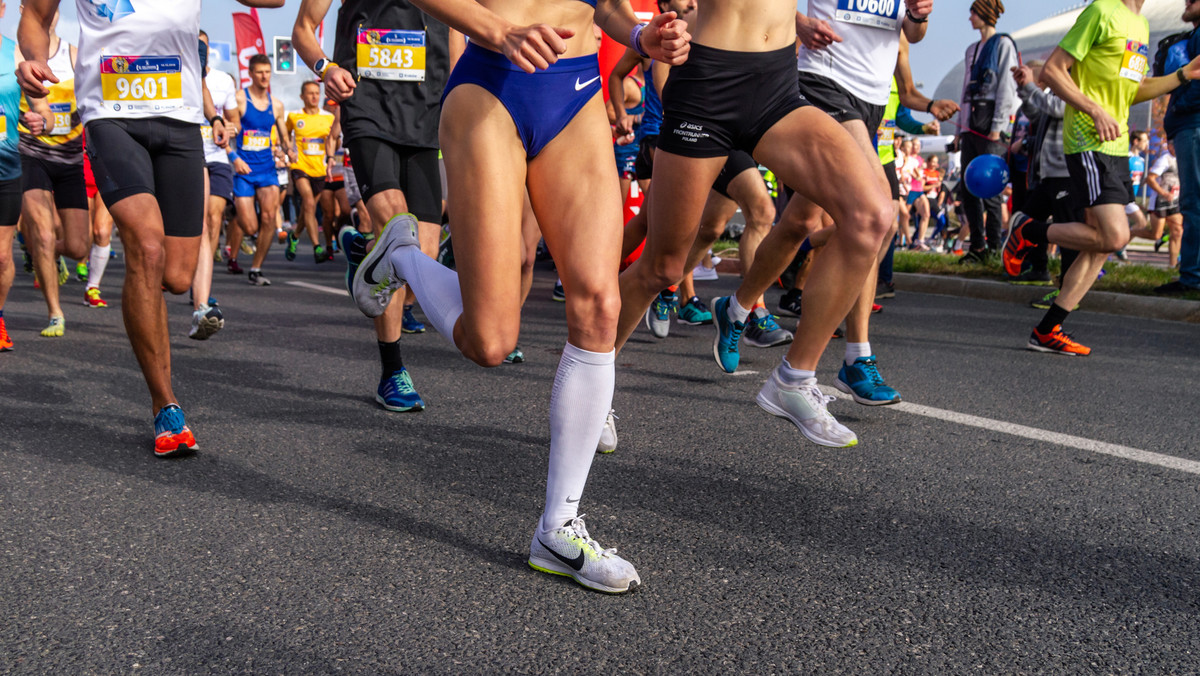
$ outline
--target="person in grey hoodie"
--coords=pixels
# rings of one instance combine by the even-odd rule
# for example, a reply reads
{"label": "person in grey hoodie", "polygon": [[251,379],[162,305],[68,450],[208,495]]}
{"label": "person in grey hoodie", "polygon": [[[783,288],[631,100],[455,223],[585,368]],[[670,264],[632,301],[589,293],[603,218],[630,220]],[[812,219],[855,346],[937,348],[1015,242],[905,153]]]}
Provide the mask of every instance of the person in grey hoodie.
{"label": "person in grey hoodie", "polygon": [[[959,119],[960,132],[959,141],[964,169],[976,157],[987,154],[1005,156],[1006,148],[1001,141],[1002,135],[1011,132],[1011,120],[1020,105],[1014,80],[1008,74],[1019,65],[1019,54],[1015,43],[1009,35],[996,33],[996,23],[1005,9],[1001,0],[975,0],[971,6],[970,20],[972,27],[979,31],[981,39],[967,47],[965,54],[965,71]],[[1001,196],[983,201],[964,188],[962,198],[970,229],[970,249],[961,262],[980,262],[988,252],[998,253],[1002,245]],[[986,234],[984,215],[987,211]]]}

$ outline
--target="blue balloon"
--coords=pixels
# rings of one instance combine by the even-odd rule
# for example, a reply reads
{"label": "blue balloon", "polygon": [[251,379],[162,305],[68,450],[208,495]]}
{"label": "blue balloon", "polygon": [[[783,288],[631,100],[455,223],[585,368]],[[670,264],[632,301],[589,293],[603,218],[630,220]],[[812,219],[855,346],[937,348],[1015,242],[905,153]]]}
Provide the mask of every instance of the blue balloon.
{"label": "blue balloon", "polygon": [[981,199],[990,199],[1001,194],[1010,180],[1009,170],[1006,163],[1001,157],[994,155],[981,155],[972,160],[967,167],[963,177],[967,188],[972,194]]}

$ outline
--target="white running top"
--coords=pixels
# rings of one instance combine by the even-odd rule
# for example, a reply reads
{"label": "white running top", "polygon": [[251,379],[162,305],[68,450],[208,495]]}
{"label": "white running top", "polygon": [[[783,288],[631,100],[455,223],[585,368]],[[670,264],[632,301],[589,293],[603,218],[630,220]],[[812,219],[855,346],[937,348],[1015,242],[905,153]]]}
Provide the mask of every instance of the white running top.
{"label": "white running top", "polygon": [[899,38],[905,10],[904,0],[809,0],[806,14],[809,18],[827,21],[843,41],[819,50],[810,50],[801,46],[798,56],[798,70],[832,79],[854,96],[870,104],[886,106],[899,50]]}
{"label": "white running top", "polygon": [[[237,88],[232,76],[222,71],[211,69],[205,78],[205,84],[210,93],[215,107],[219,114],[229,110],[237,110],[236,92]],[[213,140],[211,127],[206,121],[201,128],[204,143],[205,163],[229,163],[225,150],[217,146]]]}

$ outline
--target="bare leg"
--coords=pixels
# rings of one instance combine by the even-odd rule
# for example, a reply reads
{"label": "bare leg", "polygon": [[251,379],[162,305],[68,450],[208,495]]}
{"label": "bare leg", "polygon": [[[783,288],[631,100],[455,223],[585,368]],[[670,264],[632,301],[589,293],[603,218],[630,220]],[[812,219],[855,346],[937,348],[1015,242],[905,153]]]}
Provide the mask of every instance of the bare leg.
{"label": "bare leg", "polygon": [[[211,292],[211,288],[213,268],[213,257],[212,240],[209,219],[204,215],[202,234],[199,240],[197,263],[191,285],[193,298],[193,309],[195,310],[207,305]],[[204,170],[204,194],[208,195],[209,185],[208,170]]]}
{"label": "bare leg", "polygon": [[268,186],[256,189],[256,197],[259,203],[260,213],[258,228],[257,246],[252,265],[252,269],[261,269],[276,234],[278,221],[280,192],[277,186]]}

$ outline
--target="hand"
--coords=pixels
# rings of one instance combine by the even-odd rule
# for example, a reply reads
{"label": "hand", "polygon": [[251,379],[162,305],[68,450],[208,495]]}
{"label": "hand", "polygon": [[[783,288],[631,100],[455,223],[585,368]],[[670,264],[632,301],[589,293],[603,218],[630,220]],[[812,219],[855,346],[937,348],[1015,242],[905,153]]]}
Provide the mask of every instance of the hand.
{"label": "hand", "polygon": [[954,101],[943,99],[933,101],[930,111],[938,121],[946,121],[959,111],[959,105]]}
{"label": "hand", "polygon": [[671,65],[680,65],[686,61],[690,46],[691,35],[687,30],[687,22],[678,19],[675,12],[667,12],[655,16],[639,35],[641,45],[653,59]]}
{"label": "hand", "polygon": [[1014,79],[1019,88],[1024,86],[1024,85],[1033,81],[1033,71],[1029,66],[1025,65],[1011,68]]}
{"label": "hand", "polygon": [[928,17],[932,12],[933,4],[933,0],[905,0],[906,10],[917,19]]}
{"label": "hand", "polygon": [[1185,79],[1192,80],[1200,79],[1200,55],[1187,64],[1187,65],[1182,68]]}
{"label": "hand", "polygon": [[293,148],[289,148],[285,153],[285,160],[288,165],[293,164],[297,162],[297,151]]}
{"label": "hand", "polygon": [[335,166],[336,166],[335,159],[331,157],[327,157],[326,164],[326,175],[325,179],[328,183],[333,181],[333,174]]}
{"label": "hand", "polygon": [[939,121],[935,120],[924,125],[923,128],[924,133],[928,135],[937,135],[940,131],[940,126]]}
{"label": "hand", "polygon": [[[226,121],[222,118],[215,118],[212,128],[213,132],[213,140],[214,144],[221,148],[227,148],[229,140],[229,136]],[[221,123],[218,128],[216,122]]]}
{"label": "hand", "polygon": [[345,69],[338,66],[332,66],[327,69],[323,79],[326,88],[325,91],[334,101],[339,103],[347,99],[353,94],[356,84],[352,75]]}
{"label": "hand", "polygon": [[633,126],[635,122],[635,117],[626,113],[622,110],[618,115],[614,127],[614,138],[619,138],[633,134]]}
{"label": "hand", "polygon": [[40,114],[31,111],[22,114],[21,121],[30,132],[38,136],[46,134],[53,128],[52,121],[49,121]]}
{"label": "hand", "polygon": [[558,56],[565,53],[567,47],[565,40],[575,35],[573,30],[554,27],[544,24],[538,24],[530,26],[512,28],[505,35],[500,45],[502,53],[513,63],[529,74],[539,70],[544,70],[557,61]]}
{"label": "hand", "polygon": [[18,81],[22,89],[29,98],[44,98],[50,92],[43,82],[59,83],[59,80],[45,61],[32,61],[26,60],[19,65],[17,71]]}
{"label": "hand", "polygon": [[1114,141],[1122,135],[1122,130],[1121,126],[1114,118],[1101,108],[1097,107],[1096,114],[1092,115],[1093,120],[1096,131],[1099,138],[1102,142]]}
{"label": "hand", "polygon": [[797,35],[805,48],[815,50],[822,49],[835,42],[843,42],[841,38],[826,21],[814,19],[808,19],[797,24]]}
{"label": "hand", "polygon": [[240,175],[247,175],[251,173],[251,169],[245,161],[239,158],[233,162],[233,167],[236,173]]}
{"label": "hand", "polygon": [[993,131],[988,134],[987,138],[991,141],[995,142],[999,142],[1001,137],[1001,133],[997,131]]}

